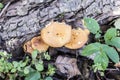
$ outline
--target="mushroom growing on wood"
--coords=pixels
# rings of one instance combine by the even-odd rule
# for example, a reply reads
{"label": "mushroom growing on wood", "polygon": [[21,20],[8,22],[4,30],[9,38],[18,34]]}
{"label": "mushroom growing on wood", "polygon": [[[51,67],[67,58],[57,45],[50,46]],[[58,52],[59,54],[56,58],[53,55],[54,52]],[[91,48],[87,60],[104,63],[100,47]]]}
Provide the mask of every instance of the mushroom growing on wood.
{"label": "mushroom growing on wood", "polygon": [[47,51],[47,50],[49,46],[45,43],[44,42],[41,37],[42,36],[39,36],[32,38],[31,43],[32,43],[32,47],[33,49],[37,49],[39,52],[43,52]]}
{"label": "mushroom growing on wood", "polygon": [[90,33],[90,31],[88,29],[84,29],[85,32],[88,36]]}
{"label": "mushroom growing on wood", "polygon": [[72,29],[72,37],[70,42],[65,45],[65,47],[69,48],[70,49],[76,49],[80,48],[87,42],[88,38],[88,34],[89,34],[87,30],[87,33],[83,30],[80,28],[78,29]]}
{"label": "mushroom growing on wood", "polygon": [[25,52],[31,53],[35,50],[32,48],[32,44],[31,41],[27,41],[29,42],[26,42],[23,46]]}
{"label": "mushroom growing on wood", "polygon": [[61,47],[70,41],[71,37],[71,26],[68,25],[62,22],[63,23],[56,22],[52,22],[54,21],[50,22],[47,26],[46,24],[46,27],[41,30],[41,36],[44,42],[48,44],[49,46],[54,47]]}

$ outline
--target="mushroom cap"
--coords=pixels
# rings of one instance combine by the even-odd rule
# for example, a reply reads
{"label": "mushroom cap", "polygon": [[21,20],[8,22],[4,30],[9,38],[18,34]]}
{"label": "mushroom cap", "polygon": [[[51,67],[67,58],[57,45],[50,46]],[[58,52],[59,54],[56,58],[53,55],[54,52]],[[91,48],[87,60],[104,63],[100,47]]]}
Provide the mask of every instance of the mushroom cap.
{"label": "mushroom cap", "polygon": [[49,46],[45,43],[44,42],[41,37],[42,36],[39,36],[32,38],[31,43],[32,43],[32,47],[33,49],[37,49],[39,52],[43,52],[47,51],[47,50]]}
{"label": "mushroom cap", "polygon": [[23,46],[25,52],[31,53],[35,50],[32,48],[32,44],[31,41],[27,41],[29,42],[26,42]]}
{"label": "mushroom cap", "polygon": [[63,23],[57,22],[52,22],[54,21],[50,22],[47,26],[46,24],[46,27],[41,30],[41,36],[45,43],[47,43],[49,46],[54,47],[61,47],[70,41],[71,37],[71,26],[68,25],[62,22]]}
{"label": "mushroom cap", "polygon": [[86,43],[88,39],[88,35],[84,32],[84,29],[83,31],[80,27],[79,29],[72,29],[72,37],[70,42],[65,45],[65,47],[69,48],[70,49],[76,49],[80,48]]}
{"label": "mushroom cap", "polygon": [[90,33],[90,31],[88,29],[84,29],[84,31],[88,36]]}

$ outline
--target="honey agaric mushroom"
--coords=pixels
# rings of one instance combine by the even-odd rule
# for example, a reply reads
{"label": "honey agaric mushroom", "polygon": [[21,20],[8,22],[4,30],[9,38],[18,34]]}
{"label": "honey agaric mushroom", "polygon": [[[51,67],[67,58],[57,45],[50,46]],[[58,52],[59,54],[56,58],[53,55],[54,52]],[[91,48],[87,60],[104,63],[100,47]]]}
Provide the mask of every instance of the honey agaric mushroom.
{"label": "honey agaric mushroom", "polygon": [[87,42],[88,38],[88,33],[87,33],[83,30],[80,28],[78,29],[72,29],[72,37],[70,42],[65,45],[65,47],[69,48],[70,49],[76,49],[80,48]]}
{"label": "honey agaric mushroom", "polygon": [[41,36],[45,43],[47,43],[49,46],[54,47],[61,47],[70,41],[71,37],[71,26],[68,25],[62,22],[63,23],[56,22],[52,22],[54,21],[50,22],[47,26],[46,24],[46,27],[41,30]]}
{"label": "honey agaric mushroom", "polygon": [[37,49],[39,52],[43,52],[47,51],[47,50],[49,46],[45,43],[44,42],[41,37],[42,36],[39,36],[32,38],[31,43],[32,43],[32,47],[33,49]]}
{"label": "honey agaric mushroom", "polygon": [[84,29],[85,32],[88,36],[90,33],[90,31],[88,29]]}
{"label": "honey agaric mushroom", "polygon": [[32,44],[31,41],[27,41],[29,42],[26,42],[23,46],[25,52],[31,53],[35,50],[32,48]]}

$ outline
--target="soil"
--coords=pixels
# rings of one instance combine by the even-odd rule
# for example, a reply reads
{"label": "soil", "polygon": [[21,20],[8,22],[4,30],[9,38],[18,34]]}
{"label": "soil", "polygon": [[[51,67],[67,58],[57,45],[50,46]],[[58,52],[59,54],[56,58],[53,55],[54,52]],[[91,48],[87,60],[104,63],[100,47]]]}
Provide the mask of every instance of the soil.
{"label": "soil", "polygon": [[[7,7],[2,16],[0,16],[0,50],[5,50],[11,53],[13,53],[13,60],[19,60],[23,58],[24,54],[22,47],[24,43],[25,42],[29,40],[33,37],[39,35],[40,35],[40,30],[47,24],[52,20],[61,22],[63,21],[75,28],[77,27],[81,27],[81,19],[84,17],[90,17],[96,19],[99,23],[103,31],[106,31],[107,28],[109,28],[108,22],[109,23],[111,22],[120,16],[120,12],[118,10],[120,7],[120,1],[118,0],[9,0],[1,0],[5,7],[10,1],[10,5]],[[51,48],[47,51],[53,56],[53,60],[50,61],[53,62],[54,62],[56,58],[56,56],[60,55],[72,57],[77,58],[78,67],[79,67],[81,74],[80,76],[76,76],[70,79],[71,80],[120,80],[120,71],[113,66],[113,63],[109,64],[109,66],[105,73],[105,76],[103,77],[100,76],[99,73],[100,72],[94,73],[91,67],[92,63],[93,63],[92,59],[91,59],[78,55],[78,52],[82,50],[83,49],[77,50],[69,50],[63,47],[61,48]],[[54,80],[65,80],[67,79],[66,75],[63,74],[59,71],[58,70],[54,76],[53,75]]]}

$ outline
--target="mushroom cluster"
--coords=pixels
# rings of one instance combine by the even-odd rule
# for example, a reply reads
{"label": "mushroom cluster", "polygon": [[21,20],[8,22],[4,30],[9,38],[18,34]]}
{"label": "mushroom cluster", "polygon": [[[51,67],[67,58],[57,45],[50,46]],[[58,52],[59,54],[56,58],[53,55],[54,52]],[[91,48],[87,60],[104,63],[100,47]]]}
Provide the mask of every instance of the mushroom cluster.
{"label": "mushroom cluster", "polygon": [[76,49],[80,48],[87,42],[88,38],[88,37],[90,33],[88,29],[84,29],[84,30],[80,28],[78,29],[72,29],[72,27],[71,26],[66,24],[63,21],[62,23],[58,22],[54,22],[52,21],[43,28],[40,33],[41,33],[41,36],[35,37],[31,39],[31,41],[26,42],[23,47],[25,52],[32,53],[33,50],[36,49],[40,52],[44,52],[48,50],[47,49],[50,47],[48,46],[53,47],[60,47],[65,46],[67,48],[72,49]]}

